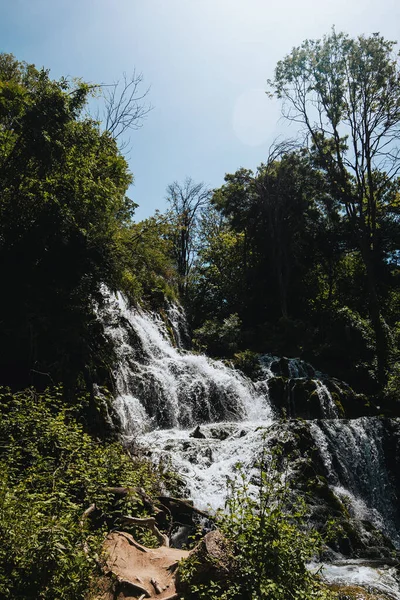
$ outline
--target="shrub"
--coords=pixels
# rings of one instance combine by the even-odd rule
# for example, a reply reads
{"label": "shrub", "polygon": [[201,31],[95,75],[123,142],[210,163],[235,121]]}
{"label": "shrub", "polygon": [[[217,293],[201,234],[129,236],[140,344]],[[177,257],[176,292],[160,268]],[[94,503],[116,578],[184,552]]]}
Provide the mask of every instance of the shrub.
{"label": "shrub", "polygon": [[259,355],[255,353],[250,350],[246,350],[234,354],[232,361],[234,367],[240,370],[247,376],[254,380],[262,377],[262,370],[259,358]]}
{"label": "shrub", "polygon": [[[159,475],[147,461],[138,459],[133,461],[119,443],[99,442],[84,432],[76,417],[80,408],[64,405],[62,390],[58,387],[39,395],[34,389],[14,394],[3,388],[0,392],[0,467],[2,475],[0,489],[0,597],[27,600],[79,600],[85,597],[101,548],[105,533],[120,515],[129,513],[133,508],[136,514],[143,513],[143,507],[134,496],[128,495],[117,502],[113,493],[107,491],[108,487],[122,486],[141,487],[150,495],[159,492]],[[96,506],[96,519],[82,519],[83,513],[93,502]]]}
{"label": "shrub", "polygon": [[216,320],[208,320],[199,328],[194,331],[194,347],[202,352],[206,352],[212,356],[226,356],[231,357],[238,349],[240,344],[241,328],[241,321],[237,314],[232,314],[223,320],[222,324]]}
{"label": "shrub", "polygon": [[[255,600],[326,600],[332,597],[329,592],[307,568],[307,562],[320,551],[322,540],[318,533],[306,526],[304,505],[298,503],[292,504],[290,490],[277,469],[280,457],[268,457],[264,451],[260,463],[259,477],[255,490],[246,481],[245,475],[239,471],[239,478],[229,483],[229,493],[224,513],[220,514],[220,528],[228,540],[233,543],[235,568],[230,574],[228,584],[214,581],[192,586],[188,597],[205,600],[228,599]],[[187,583],[197,570],[190,555],[180,568],[181,575]]]}

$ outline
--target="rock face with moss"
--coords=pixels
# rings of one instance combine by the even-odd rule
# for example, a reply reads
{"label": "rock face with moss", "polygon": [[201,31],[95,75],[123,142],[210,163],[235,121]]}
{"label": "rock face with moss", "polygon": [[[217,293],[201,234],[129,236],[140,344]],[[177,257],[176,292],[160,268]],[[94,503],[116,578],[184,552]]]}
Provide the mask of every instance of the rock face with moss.
{"label": "rock face with moss", "polygon": [[[370,422],[365,418],[361,422],[348,420],[332,421],[328,424],[321,421],[310,422],[299,420],[286,421],[274,426],[276,433],[268,439],[268,447],[273,448],[279,447],[290,466],[288,477],[292,486],[308,505],[310,521],[321,531],[326,530],[327,523],[332,519],[335,523],[334,532],[328,543],[331,549],[348,557],[390,558],[397,551],[393,542],[398,542],[398,533],[400,526],[400,512],[396,500],[398,492],[398,462],[394,458],[392,450],[400,433],[400,420],[375,419]],[[341,447],[341,441],[348,442],[347,448]]]}
{"label": "rock face with moss", "polygon": [[317,371],[308,363],[300,359],[270,356],[260,356],[260,367],[257,371],[253,370],[252,377],[258,386],[266,382],[270,402],[280,416],[291,418],[313,419],[334,418],[355,418],[363,416],[371,416],[380,414],[380,409],[373,400],[368,400],[365,395],[356,393],[347,383]]}

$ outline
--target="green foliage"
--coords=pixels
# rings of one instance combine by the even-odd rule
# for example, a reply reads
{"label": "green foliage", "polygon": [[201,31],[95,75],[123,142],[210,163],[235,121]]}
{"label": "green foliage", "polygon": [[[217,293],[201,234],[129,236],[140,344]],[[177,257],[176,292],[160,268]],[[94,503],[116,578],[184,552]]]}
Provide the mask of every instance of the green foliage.
{"label": "green foliage", "polygon": [[[399,157],[396,146],[399,125],[400,65],[394,42],[388,41],[377,34],[352,38],[334,30],[319,40],[307,40],[277,64],[271,88],[282,101],[286,118],[303,123],[309,138],[307,148],[293,151],[294,146],[287,142],[277,146],[255,172],[242,168],[225,176],[225,184],[214,192],[209,209],[203,214],[200,246],[187,300],[194,330],[202,332],[206,322],[214,336],[218,328],[214,321],[221,322],[231,314],[237,314],[242,322],[239,351],[248,348],[254,351],[300,355],[339,377],[343,377],[363,389],[382,392],[400,351],[396,331],[399,306],[398,248],[400,239],[399,200]],[[342,309],[358,316],[348,323]],[[203,342],[204,349],[214,346]]]}
{"label": "green foliage", "polygon": [[390,238],[399,225],[397,214],[398,164],[399,156],[396,145],[400,121],[400,57],[394,53],[395,42],[387,41],[377,33],[353,39],[343,33],[338,33],[334,30],[320,40],[307,40],[277,64],[274,80],[270,84],[277,97],[284,100],[286,117],[304,125],[311,143],[311,154],[315,165],[324,171],[331,194],[341,203],[354,242],[358,249],[366,271],[368,309],[375,336],[378,380],[381,385],[386,383],[390,352],[390,341],[384,317],[385,287],[381,282],[388,280],[390,261],[388,257],[393,246],[388,240],[387,232],[391,231]]}
{"label": "green foliage", "polygon": [[241,322],[237,314],[232,314],[220,323],[216,320],[206,320],[202,327],[194,331],[194,347],[200,351],[204,351],[213,356],[231,356],[238,350],[241,331]]}
{"label": "green foliage", "polygon": [[247,376],[254,380],[257,380],[259,376],[262,376],[262,370],[260,364],[259,355],[249,350],[246,350],[241,352],[235,353],[232,360],[234,367],[240,370]]}
{"label": "green foliage", "polygon": [[171,300],[176,299],[176,273],[171,256],[172,252],[171,231],[171,226],[165,218],[156,213],[156,215],[138,223],[133,223],[128,227],[121,229],[118,233],[116,240],[117,251],[119,256],[118,260],[122,273],[120,289],[125,292],[132,302],[145,304],[151,308],[158,308],[163,302],[165,297]]}
{"label": "green foliage", "polygon": [[245,272],[243,259],[245,250],[245,237],[242,232],[238,233],[232,230],[228,222],[214,209],[210,209],[203,215],[201,241],[198,258],[191,278],[186,301],[194,325],[198,326],[206,319],[217,318],[221,320],[234,313],[243,312],[243,287],[245,280]]}
{"label": "green foliage", "polygon": [[[0,486],[0,596],[5,598],[67,600],[83,599],[89,587],[91,577],[99,559],[104,534],[122,514],[128,514],[133,508],[136,514],[144,513],[139,498],[130,495],[119,501],[105,488],[119,486],[142,487],[150,494],[159,492],[159,474],[144,460],[133,460],[118,443],[101,443],[86,434],[77,420],[88,398],[77,399],[75,407],[64,405],[62,389],[56,388],[41,395],[30,389],[14,395],[4,388],[0,393],[0,466],[2,475]],[[96,506],[95,519],[82,519],[83,513],[93,502]]]}
{"label": "green foliage", "polygon": [[244,237],[242,258],[244,276],[242,283],[243,304],[246,308],[246,318],[239,312],[242,319],[251,322],[253,312],[270,312],[275,318],[281,316],[285,318],[297,309],[292,299],[298,285],[309,272],[312,265],[313,254],[309,252],[314,236],[312,231],[322,217],[316,203],[317,194],[321,185],[319,173],[313,169],[302,152],[290,152],[278,157],[271,157],[267,164],[261,164],[255,174],[242,168],[232,175],[228,174],[225,178],[226,184],[214,193],[212,202],[228,220],[232,229]]}
{"label": "green foliage", "polygon": [[320,368],[333,372],[340,378],[348,382],[358,390],[372,393],[377,391],[378,387],[376,376],[376,352],[374,332],[370,321],[348,306],[338,304],[325,314],[324,333],[320,330],[310,342],[313,346],[314,355]]}
{"label": "green foliage", "polygon": [[400,363],[396,361],[392,367],[388,381],[385,390],[385,395],[390,399],[395,402],[400,403]]}
{"label": "green foliage", "polygon": [[[279,456],[271,457],[264,453],[260,461],[259,479],[256,493],[252,492],[244,474],[240,470],[238,480],[229,482],[229,493],[225,511],[220,514],[219,527],[228,540],[232,540],[234,567],[225,581],[217,581],[192,586],[190,598],[197,598],[213,600],[218,598],[252,600],[260,599],[271,600],[296,600],[327,599],[332,597],[328,591],[306,567],[307,562],[319,552],[322,541],[320,535],[306,527],[306,514],[304,505],[298,503],[292,504],[290,492],[277,467],[280,460]],[[185,582],[189,583],[196,571],[196,566],[189,556],[180,569]]]}
{"label": "green foliage", "polygon": [[[397,201],[393,191],[384,193],[386,209],[381,208],[378,232],[380,252],[375,281],[378,291],[379,325],[372,316],[370,299],[371,281],[365,261],[354,237],[353,225],[341,207],[339,196],[333,194],[328,177],[304,151],[282,155],[259,168],[256,174],[244,169],[226,177],[226,184],[214,192],[211,208],[203,214],[201,244],[186,300],[194,331],[194,342],[196,347],[213,355],[230,357],[246,348],[254,352],[268,352],[290,356],[301,356],[331,374],[348,381],[360,391],[376,392],[381,389],[379,356],[385,351],[387,365],[394,364],[399,346],[396,328],[399,300],[395,241],[398,235]],[[235,336],[236,350],[225,340],[223,321],[232,314],[237,314],[241,324]],[[377,330],[383,333],[380,353],[378,349]]]}
{"label": "green foliage", "polygon": [[101,302],[101,285],[105,284],[114,289],[119,286],[122,277],[115,241],[119,231],[126,226],[132,216],[134,205],[126,196],[126,191],[132,179],[125,160],[119,152],[115,140],[106,132],[101,132],[99,124],[82,115],[90,90],[84,82],[52,81],[48,72],[16,61],[11,55],[0,55],[0,255],[2,281],[7,283],[7,294],[1,294],[0,311],[4,317],[0,325],[4,351],[0,358],[0,381],[20,386],[33,382],[43,387],[53,380],[63,380],[66,386],[73,387],[82,375],[87,385],[95,374],[98,382],[103,381],[109,366],[107,358],[110,352],[94,311],[95,302]]}

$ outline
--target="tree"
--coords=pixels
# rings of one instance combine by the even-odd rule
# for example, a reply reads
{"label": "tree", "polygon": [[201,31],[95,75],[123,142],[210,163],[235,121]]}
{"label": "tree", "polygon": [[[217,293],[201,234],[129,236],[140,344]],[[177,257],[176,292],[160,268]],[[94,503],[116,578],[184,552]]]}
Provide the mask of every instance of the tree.
{"label": "tree", "polygon": [[128,296],[131,301],[144,304],[148,307],[155,308],[167,298],[174,299],[176,295],[175,283],[176,277],[172,255],[172,227],[165,217],[156,212],[154,216],[137,223],[131,223],[129,227],[121,228],[117,237],[117,244],[119,256],[118,261],[122,268],[121,289]]}
{"label": "tree", "polygon": [[245,305],[245,297],[249,292],[245,285],[245,277],[243,261],[244,233],[233,230],[227,218],[223,217],[211,204],[204,212],[201,219],[199,237],[200,242],[198,254],[193,268],[190,287],[188,291],[188,310],[192,325],[195,328],[203,324],[205,320],[215,319],[221,321],[236,313],[243,313]]}
{"label": "tree", "polygon": [[284,113],[287,118],[304,126],[310,145],[310,150],[316,164],[326,172],[332,195],[339,199],[350,223],[365,266],[368,285],[369,311],[376,338],[379,381],[385,383],[388,357],[388,343],[386,327],[380,306],[378,273],[386,267],[380,244],[380,223],[390,209],[390,203],[393,198],[393,185],[400,171],[400,150],[398,143],[400,132],[400,69],[398,55],[394,54],[395,42],[387,41],[378,34],[351,39],[347,34],[333,32],[320,40],[307,40],[277,64],[274,80],[269,83],[276,96],[284,102]]}
{"label": "tree", "polygon": [[[99,88],[104,102],[104,112],[102,120],[98,114],[97,120],[102,121],[105,130],[109,132],[114,139],[117,139],[124,135],[127,131],[141,128],[143,121],[152,109],[152,105],[144,103],[149,91],[149,87],[142,92],[141,88],[143,81],[143,74],[134,71],[129,79],[125,72],[122,79],[111,85],[95,86]],[[124,141],[120,149],[124,149],[130,142]]]}
{"label": "tree", "polygon": [[180,293],[185,296],[187,289],[189,277],[197,250],[199,221],[202,212],[209,202],[210,196],[210,191],[204,183],[196,183],[188,176],[182,184],[175,181],[167,187],[167,200],[170,206],[172,223],[174,227],[173,238],[173,252],[177,267],[178,277],[178,285]]}
{"label": "tree", "polygon": [[[292,152],[281,155],[272,152],[267,163],[261,164],[255,175],[250,170],[240,169],[233,175],[229,174],[225,177],[226,184],[215,192],[212,201],[229,220],[233,229],[244,234],[242,263],[245,273],[245,287],[248,300],[253,296],[255,303],[250,310],[251,314],[260,318],[260,310],[281,316],[286,319],[290,314],[289,300],[304,275],[313,266],[307,262],[307,243],[312,234],[310,230],[319,216],[315,203],[320,185],[318,172],[310,167],[309,162],[302,152]],[[292,308],[299,305],[298,298],[292,304]],[[242,315],[243,321],[248,318]]]}
{"label": "tree", "polygon": [[11,55],[0,55],[0,251],[1,278],[8,291],[0,297],[0,329],[2,340],[0,363],[0,381],[20,386],[38,381],[33,374],[42,377],[41,384],[46,385],[53,379],[74,384],[81,373],[89,383],[102,354],[106,366],[110,354],[94,310],[95,303],[101,301],[101,287],[104,283],[113,288],[118,287],[121,276],[116,249],[116,236],[120,228],[128,225],[135,206],[125,194],[132,180],[127,165],[110,133],[101,131],[98,123],[82,116],[91,87],[83,83],[72,84],[63,79],[57,82],[50,79],[48,71],[16,61]]}

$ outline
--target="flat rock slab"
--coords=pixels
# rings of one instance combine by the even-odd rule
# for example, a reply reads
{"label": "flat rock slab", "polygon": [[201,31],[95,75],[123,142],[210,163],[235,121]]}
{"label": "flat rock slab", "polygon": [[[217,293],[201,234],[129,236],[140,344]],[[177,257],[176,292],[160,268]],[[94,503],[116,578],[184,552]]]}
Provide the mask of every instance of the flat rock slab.
{"label": "flat rock slab", "polygon": [[164,600],[176,594],[175,581],[175,573],[177,562],[188,555],[189,551],[165,547],[164,546],[154,549],[147,548],[137,543],[131,535],[123,532],[112,532],[107,537],[105,543],[106,560],[105,571],[111,572],[116,576],[118,583],[118,593],[117,598],[140,598],[144,593],[146,598],[156,598],[160,600]]}

